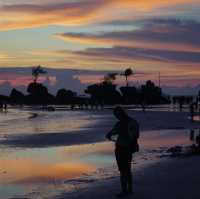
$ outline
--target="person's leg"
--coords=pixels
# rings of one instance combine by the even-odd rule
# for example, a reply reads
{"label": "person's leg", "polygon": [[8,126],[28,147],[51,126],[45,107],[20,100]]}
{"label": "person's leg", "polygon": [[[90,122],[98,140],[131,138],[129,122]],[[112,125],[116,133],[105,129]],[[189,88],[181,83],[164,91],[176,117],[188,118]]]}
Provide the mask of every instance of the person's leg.
{"label": "person's leg", "polygon": [[127,173],[126,173],[122,171],[120,173],[120,179],[122,191],[123,193],[127,193],[128,189],[127,191],[127,184],[128,186],[127,181]]}
{"label": "person's leg", "polygon": [[124,152],[122,150],[117,148],[115,151],[116,160],[118,168],[120,172],[120,176],[121,192],[117,195],[115,196],[119,197],[122,197],[126,195],[127,195],[128,191],[127,193],[127,173],[125,168],[126,160]]}
{"label": "person's leg", "polygon": [[131,170],[129,173],[128,171],[127,178],[127,189],[129,193],[132,193],[133,189],[132,191],[133,187],[132,189],[132,175]]}
{"label": "person's leg", "polygon": [[131,168],[132,160],[132,153],[129,153],[128,157],[128,161],[127,176],[127,188],[129,193],[132,193],[132,172]]}
{"label": "person's leg", "polygon": [[121,193],[116,196],[120,197],[123,197],[131,193],[132,193],[132,178],[131,171],[127,171],[128,170],[124,171],[121,171],[120,174],[120,179],[122,191]]}

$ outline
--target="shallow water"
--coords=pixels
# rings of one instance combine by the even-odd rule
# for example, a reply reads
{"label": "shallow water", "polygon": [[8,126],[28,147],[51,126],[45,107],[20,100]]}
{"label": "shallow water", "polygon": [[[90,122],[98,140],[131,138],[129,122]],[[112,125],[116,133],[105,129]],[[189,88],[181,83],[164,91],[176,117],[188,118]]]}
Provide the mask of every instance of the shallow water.
{"label": "shallow water", "polygon": [[[53,198],[55,197],[64,191],[71,191],[86,185],[86,184],[100,179],[113,177],[117,175],[117,170],[113,153],[114,144],[109,142],[102,142],[102,143],[79,145],[62,147],[37,149],[6,149],[0,153],[1,158],[0,163],[0,197],[6,199],[11,198],[15,196],[31,198]],[[186,145],[190,143],[188,136],[188,131],[170,130],[171,131],[157,132],[159,131],[142,133],[140,144],[142,146],[141,150],[134,159],[134,160],[138,168],[147,161],[156,161],[156,157],[169,147],[177,145]]]}
{"label": "shallow water", "polygon": [[[19,148],[8,146],[0,147],[0,198],[4,199],[19,198],[41,199],[48,198],[55,198],[64,191],[73,191],[94,181],[100,180],[104,178],[110,178],[118,174],[113,153],[114,143],[110,142],[99,142],[99,143],[43,148]],[[0,116],[1,121],[0,132],[2,137],[26,133],[33,134],[54,132],[59,133],[84,129],[86,130],[95,127],[101,119],[105,120],[105,117],[110,117],[100,114],[91,112],[90,114],[78,111],[58,111],[54,112],[30,111],[11,109],[7,114],[1,113]],[[188,145],[192,143],[189,140],[189,130],[163,130],[161,131],[149,131],[141,133],[140,143],[141,147],[140,152],[134,157],[134,165],[139,168],[148,162],[157,161],[158,156],[166,151],[167,148],[178,145]],[[36,112],[38,117],[32,117]]]}
{"label": "shallow water", "polygon": [[92,113],[88,114],[82,111],[57,111],[53,112],[41,111],[33,111],[18,109],[9,109],[9,111],[5,113],[6,112],[0,112],[0,137],[7,135],[21,134],[26,133],[26,134],[49,133],[57,133],[61,132],[70,131],[80,130],[89,127],[99,119],[98,115]]}

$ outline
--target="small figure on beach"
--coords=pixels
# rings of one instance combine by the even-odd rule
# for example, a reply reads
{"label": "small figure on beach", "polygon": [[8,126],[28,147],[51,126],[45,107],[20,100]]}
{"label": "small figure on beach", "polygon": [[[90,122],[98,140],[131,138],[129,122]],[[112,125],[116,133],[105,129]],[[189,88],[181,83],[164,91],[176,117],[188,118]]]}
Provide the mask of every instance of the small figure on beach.
{"label": "small figure on beach", "polygon": [[190,113],[191,117],[190,115],[191,119],[191,122],[195,121],[194,120],[194,104],[193,102],[190,106]]}
{"label": "small figure on beach", "polygon": [[192,155],[193,154],[199,155],[200,153],[200,128],[199,131],[198,135],[195,134],[198,132],[195,132],[195,129],[191,129],[193,130],[190,130],[190,140],[194,142],[191,146],[192,151]]}
{"label": "small figure on beach", "polygon": [[183,107],[183,103],[181,99],[179,102],[179,111],[182,112]]}
{"label": "small figure on beach", "polygon": [[190,140],[193,141],[194,141],[195,133],[195,132],[192,128],[190,131]]}
{"label": "small figure on beach", "polygon": [[200,118],[200,104],[198,108],[198,114]]}
{"label": "small figure on beach", "polygon": [[4,105],[4,111],[7,112],[7,111],[8,106],[6,102]]}
{"label": "small figure on beach", "polygon": [[0,102],[0,111],[8,112],[7,111],[7,103],[5,102]]}
{"label": "small figure on beach", "polygon": [[3,109],[3,104],[4,103],[0,102],[0,111],[4,110]]}
{"label": "small figure on beach", "polygon": [[198,153],[200,153],[200,131],[199,129],[199,133],[197,137],[196,138],[196,148]]}
{"label": "small figure on beach", "polygon": [[122,191],[116,196],[119,197],[124,197],[132,193],[132,175],[131,168],[132,158],[132,154],[139,151],[139,146],[137,141],[139,137],[139,125],[137,121],[129,116],[122,107],[118,106],[119,107],[114,108],[113,114],[119,121],[115,124],[113,128],[106,136],[107,139],[112,140],[112,136],[118,135],[117,136],[117,138],[115,146],[115,154],[118,167],[120,173],[120,177],[121,187]]}

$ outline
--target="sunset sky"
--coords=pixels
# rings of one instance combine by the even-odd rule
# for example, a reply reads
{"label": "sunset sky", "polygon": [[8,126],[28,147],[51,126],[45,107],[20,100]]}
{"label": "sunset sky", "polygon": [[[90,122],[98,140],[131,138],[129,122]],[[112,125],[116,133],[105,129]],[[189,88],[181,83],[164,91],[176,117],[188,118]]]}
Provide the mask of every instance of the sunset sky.
{"label": "sunset sky", "polygon": [[[68,69],[111,70],[122,70],[128,67],[132,67],[136,74],[134,78],[140,80],[144,80],[149,78],[156,79],[159,72],[161,73],[163,84],[173,86],[197,86],[200,82],[200,0],[94,0],[0,0],[0,67],[8,68],[13,67],[28,67],[40,64],[45,67],[57,69],[59,68]],[[96,74],[88,76],[84,74],[79,76],[82,82],[93,82],[97,78]],[[0,75],[0,85],[2,81],[3,75]]]}

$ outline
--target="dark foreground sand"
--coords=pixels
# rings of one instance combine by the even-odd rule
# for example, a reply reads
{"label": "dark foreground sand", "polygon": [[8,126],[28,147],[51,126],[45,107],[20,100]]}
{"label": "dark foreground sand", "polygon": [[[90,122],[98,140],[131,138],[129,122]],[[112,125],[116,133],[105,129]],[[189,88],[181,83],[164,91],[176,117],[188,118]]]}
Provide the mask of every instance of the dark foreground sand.
{"label": "dark foreground sand", "polygon": [[[145,199],[200,199],[200,156],[194,156],[192,157],[170,158],[145,168],[139,170],[134,173],[134,194],[126,198]],[[96,183],[85,189],[79,190],[70,194],[69,193],[61,195],[59,199],[63,198],[72,199],[103,199],[116,198],[115,195],[119,190],[119,185],[118,178],[113,179]]]}

